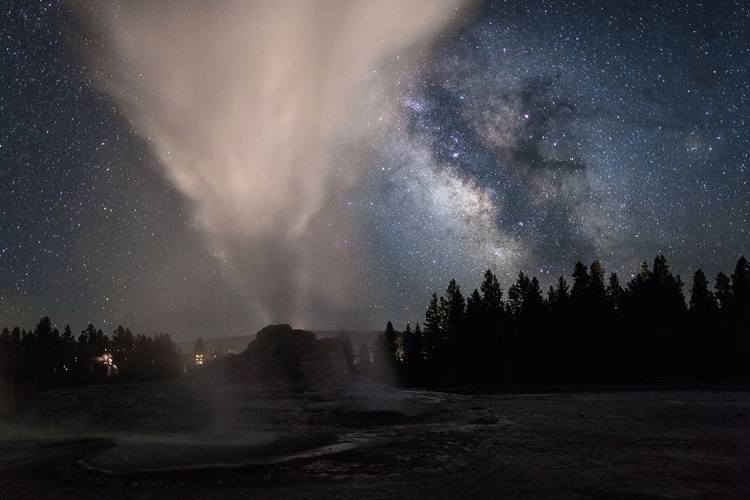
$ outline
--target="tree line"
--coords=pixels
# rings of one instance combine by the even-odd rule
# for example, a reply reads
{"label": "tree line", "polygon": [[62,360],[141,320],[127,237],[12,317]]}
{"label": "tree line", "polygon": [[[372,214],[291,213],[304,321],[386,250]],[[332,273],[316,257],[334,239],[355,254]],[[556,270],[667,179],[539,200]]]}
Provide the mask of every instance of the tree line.
{"label": "tree line", "polygon": [[740,257],[732,274],[718,273],[711,288],[703,270],[694,272],[688,301],[683,294],[684,284],[679,275],[673,275],[663,255],[657,255],[651,267],[645,261],[635,276],[623,286],[616,272],[607,276],[599,260],[587,265],[577,261],[568,281],[563,275],[544,294],[538,279],[521,272],[505,294],[492,270],[485,271],[480,287],[465,298],[456,280],[451,280],[442,296],[432,294],[423,321],[398,333],[389,321],[385,330],[376,340],[370,356],[366,346],[360,348],[359,367],[378,373],[395,372],[406,385],[431,386],[446,384],[508,385],[521,384],[544,385],[567,384],[644,383],[656,381],[750,382],[750,267],[745,257]]}
{"label": "tree line", "polygon": [[4,401],[12,407],[26,404],[34,400],[38,394],[47,389],[113,381],[148,381],[165,379],[177,376],[181,370],[179,355],[175,345],[168,334],[162,334],[151,337],[141,334],[133,334],[130,329],[119,326],[114,331],[111,338],[101,330],[90,324],[75,337],[68,324],[61,333],[53,326],[49,317],[43,317],[33,330],[3,328],[0,334],[0,401]]}

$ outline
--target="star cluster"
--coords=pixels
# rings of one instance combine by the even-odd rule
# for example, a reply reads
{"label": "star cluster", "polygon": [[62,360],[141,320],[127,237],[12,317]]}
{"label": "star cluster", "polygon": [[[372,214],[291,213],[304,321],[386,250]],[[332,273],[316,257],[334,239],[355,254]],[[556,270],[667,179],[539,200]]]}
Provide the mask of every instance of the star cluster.
{"label": "star cluster", "polygon": [[[384,114],[389,124],[367,150],[362,175],[339,193],[335,217],[324,218],[331,237],[311,251],[345,253],[358,269],[361,290],[349,305],[334,310],[323,303],[306,315],[310,328],[380,328],[388,318],[400,323],[420,320],[428,294],[442,289],[453,276],[470,291],[486,268],[493,268],[506,288],[520,269],[540,276],[543,283],[569,273],[574,262],[600,259],[606,268],[628,278],[642,261],[664,252],[675,272],[687,277],[700,266],[710,276],[727,269],[750,247],[750,9],[745,2],[537,2],[484,2],[476,15],[442,37],[415,64],[376,74],[389,85]],[[92,85],[92,70],[84,54],[96,49],[97,39],[81,35],[81,20],[59,2],[16,1],[4,6],[0,18],[0,314],[5,324],[29,326],[43,313],[81,329],[88,321],[109,329],[121,322],[151,335],[165,330],[177,338],[240,334],[260,326],[222,270],[222,258],[204,245],[189,203],[167,180],[147,138],[139,136],[113,100]],[[335,288],[335,265],[316,270],[313,278]],[[346,173],[348,157],[336,159]]]}

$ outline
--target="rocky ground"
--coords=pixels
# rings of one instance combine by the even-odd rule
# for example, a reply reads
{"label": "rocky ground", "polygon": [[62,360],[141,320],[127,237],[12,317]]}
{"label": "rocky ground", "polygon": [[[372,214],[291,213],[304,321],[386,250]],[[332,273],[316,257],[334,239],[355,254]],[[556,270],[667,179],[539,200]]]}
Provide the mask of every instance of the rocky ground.
{"label": "rocky ground", "polygon": [[576,392],[534,395],[464,395],[394,389],[361,380],[325,389],[184,379],[162,384],[117,384],[46,393],[33,409],[0,423],[0,498],[91,498],[96,497],[227,498],[618,498],[750,498],[750,395],[746,392],[670,391],[652,392]]}

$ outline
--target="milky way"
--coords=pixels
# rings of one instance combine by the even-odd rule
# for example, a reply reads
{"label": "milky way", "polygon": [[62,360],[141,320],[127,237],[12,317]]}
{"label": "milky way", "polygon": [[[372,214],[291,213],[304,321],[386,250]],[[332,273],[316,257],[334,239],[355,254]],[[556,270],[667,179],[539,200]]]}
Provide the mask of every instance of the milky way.
{"label": "milky way", "polygon": [[[304,171],[309,182],[302,190],[290,188],[294,170],[261,192],[278,191],[282,226],[296,230],[267,247],[225,228],[222,221],[246,220],[244,200],[257,197],[214,169],[214,184],[227,193],[219,207],[200,205],[204,191],[188,189],[195,177],[178,179],[166,155],[193,155],[176,141],[165,150],[164,129],[143,128],[144,113],[131,113],[134,100],[181,102],[172,84],[153,89],[142,82],[119,88],[113,85],[139,63],[135,54],[112,55],[110,38],[120,24],[113,20],[129,11],[85,12],[55,3],[17,2],[3,8],[0,107],[0,217],[0,314],[6,323],[30,326],[42,313],[80,329],[90,321],[109,330],[121,322],[150,334],[167,331],[177,338],[248,333],[266,321],[290,321],[312,328],[379,328],[389,318],[398,324],[421,319],[427,298],[455,276],[467,292],[476,287],[484,268],[494,269],[506,289],[520,269],[539,276],[543,284],[570,272],[575,261],[601,259],[605,267],[628,278],[641,262],[663,251],[675,271],[687,277],[700,266],[710,275],[728,269],[749,246],[750,9],[741,2],[686,5],[601,2],[594,6],[563,2],[484,3],[474,17],[458,17],[436,42],[356,67],[360,105],[341,113],[323,100],[322,111],[338,113],[334,130],[313,129],[301,142],[325,138],[311,164],[324,165],[322,178]],[[276,274],[253,281],[257,266],[230,259],[246,250],[252,261],[290,269],[271,301],[286,304],[273,312],[257,287],[268,287]],[[179,121],[201,117],[190,111],[175,118],[179,140],[204,131],[203,123],[180,127]],[[205,8],[194,20],[196,33],[222,16]],[[190,139],[213,162],[224,153],[204,148],[209,138]],[[244,119],[228,108],[228,128]],[[319,21],[337,25],[334,12]],[[160,18],[148,17],[158,33]],[[317,91],[336,87],[322,81]]]}
{"label": "milky way", "polygon": [[[573,262],[600,259],[607,268],[629,279],[642,261],[664,252],[677,272],[689,277],[695,269],[729,269],[750,242],[748,179],[748,70],[750,63],[748,7],[729,4],[716,9],[675,6],[638,7],[610,4],[588,9],[565,3],[538,2],[515,8],[486,3],[481,16],[457,37],[440,46],[428,63],[413,73],[397,98],[402,123],[391,143],[384,143],[368,181],[378,223],[372,243],[380,248],[381,266],[398,272],[390,283],[403,297],[442,289],[446,276],[456,276],[471,291],[483,266],[494,269],[509,284],[520,269],[540,276],[543,283],[558,275],[569,275]],[[467,216],[476,209],[480,216]]]}

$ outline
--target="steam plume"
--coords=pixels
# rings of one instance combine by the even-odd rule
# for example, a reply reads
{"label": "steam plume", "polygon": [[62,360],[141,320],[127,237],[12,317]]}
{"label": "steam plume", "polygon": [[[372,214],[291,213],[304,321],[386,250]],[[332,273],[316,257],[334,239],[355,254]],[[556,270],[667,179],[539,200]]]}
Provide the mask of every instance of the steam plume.
{"label": "steam plume", "polygon": [[[103,86],[114,96],[143,139],[150,141],[171,182],[191,201],[210,248],[225,264],[226,272],[241,290],[260,321],[307,321],[310,308],[322,306],[334,311],[343,306],[336,297],[354,297],[351,277],[357,266],[333,242],[346,237],[347,223],[335,207],[339,193],[358,178],[357,162],[332,160],[346,144],[354,140],[380,102],[362,106],[366,80],[388,57],[405,57],[416,45],[428,43],[462,8],[465,0],[322,0],[228,1],[169,0],[130,3],[124,6],[97,3],[98,19],[106,27],[108,71],[113,78]],[[326,217],[330,234],[319,234],[313,219]]]}

